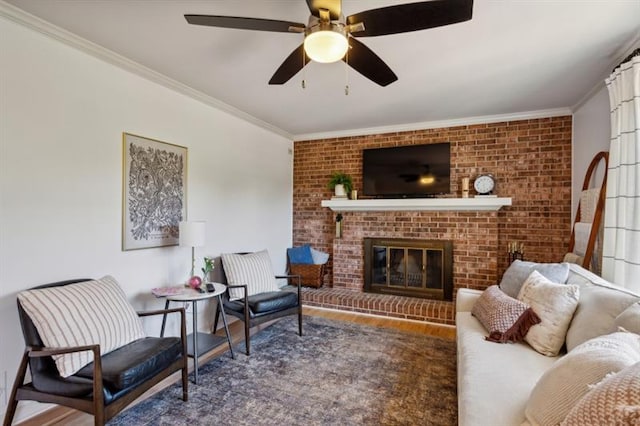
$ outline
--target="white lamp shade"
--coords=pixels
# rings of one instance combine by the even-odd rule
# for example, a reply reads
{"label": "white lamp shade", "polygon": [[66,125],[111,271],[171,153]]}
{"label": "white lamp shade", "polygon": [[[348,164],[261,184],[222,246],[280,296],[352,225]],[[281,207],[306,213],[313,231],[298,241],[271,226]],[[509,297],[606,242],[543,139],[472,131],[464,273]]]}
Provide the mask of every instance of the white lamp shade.
{"label": "white lamp shade", "polygon": [[205,221],[184,221],[179,223],[179,246],[197,247],[201,247],[205,245]]}

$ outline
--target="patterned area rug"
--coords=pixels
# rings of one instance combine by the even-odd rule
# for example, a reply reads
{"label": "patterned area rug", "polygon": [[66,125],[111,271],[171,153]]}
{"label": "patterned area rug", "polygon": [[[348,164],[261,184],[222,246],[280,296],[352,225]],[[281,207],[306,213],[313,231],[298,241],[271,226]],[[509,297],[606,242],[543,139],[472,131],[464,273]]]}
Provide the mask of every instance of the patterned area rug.
{"label": "patterned area rug", "polygon": [[297,323],[295,317],[284,318],[252,337],[252,356],[244,356],[244,342],[236,346],[236,361],[230,358],[228,352],[200,367],[199,385],[189,384],[189,402],[182,402],[180,385],[173,385],[112,419],[109,425],[407,425],[457,425],[456,366],[455,342],[424,335],[305,316],[303,326],[304,337],[297,336]]}

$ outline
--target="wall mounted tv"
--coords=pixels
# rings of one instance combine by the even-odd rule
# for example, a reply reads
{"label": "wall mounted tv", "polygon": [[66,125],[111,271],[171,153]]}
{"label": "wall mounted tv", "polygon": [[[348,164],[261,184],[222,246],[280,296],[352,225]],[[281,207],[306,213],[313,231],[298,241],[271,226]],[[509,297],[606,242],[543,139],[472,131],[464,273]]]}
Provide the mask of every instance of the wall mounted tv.
{"label": "wall mounted tv", "polygon": [[384,197],[432,197],[437,195],[450,193],[450,143],[438,143],[385,148],[367,149],[363,150],[363,194],[367,196]]}

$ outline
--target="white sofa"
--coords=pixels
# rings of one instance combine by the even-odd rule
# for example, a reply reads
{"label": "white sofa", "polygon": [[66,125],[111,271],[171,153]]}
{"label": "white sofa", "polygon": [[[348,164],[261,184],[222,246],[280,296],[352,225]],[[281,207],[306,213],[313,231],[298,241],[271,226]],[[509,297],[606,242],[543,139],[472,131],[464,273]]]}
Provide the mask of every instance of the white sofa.
{"label": "white sofa", "polygon": [[[485,340],[488,333],[483,326],[471,313],[474,304],[483,292],[467,289],[458,289],[456,307],[459,426],[514,426],[526,423],[525,409],[532,390],[544,372],[562,357],[563,353],[555,357],[544,356],[525,343],[501,344]],[[628,308],[633,307],[635,316],[640,309],[636,309],[640,297],[617,287],[577,265],[570,263],[567,284],[576,284],[580,286],[581,300],[584,296],[585,305],[578,321],[581,306],[579,302],[567,335],[572,332],[572,327],[582,328],[573,332],[573,336],[586,333],[594,336],[608,334],[616,330],[616,317]],[[614,303],[587,302],[598,297],[603,292],[615,292],[625,301],[621,302],[614,296]],[[631,321],[636,327],[640,322],[640,314]],[[588,309],[598,309],[597,313],[584,311]],[[640,334],[639,329],[629,330]]]}

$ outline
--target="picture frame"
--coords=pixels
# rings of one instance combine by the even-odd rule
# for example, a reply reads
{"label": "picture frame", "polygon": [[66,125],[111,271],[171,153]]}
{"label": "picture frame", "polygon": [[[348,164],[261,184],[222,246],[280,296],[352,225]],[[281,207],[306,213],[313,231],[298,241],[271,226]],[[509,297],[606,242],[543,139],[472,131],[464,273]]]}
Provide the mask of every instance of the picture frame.
{"label": "picture frame", "polygon": [[179,239],[179,222],[186,220],[187,184],[187,163],[188,149],[185,147],[129,133],[123,132],[123,191],[122,214],[122,251],[178,245]]}

